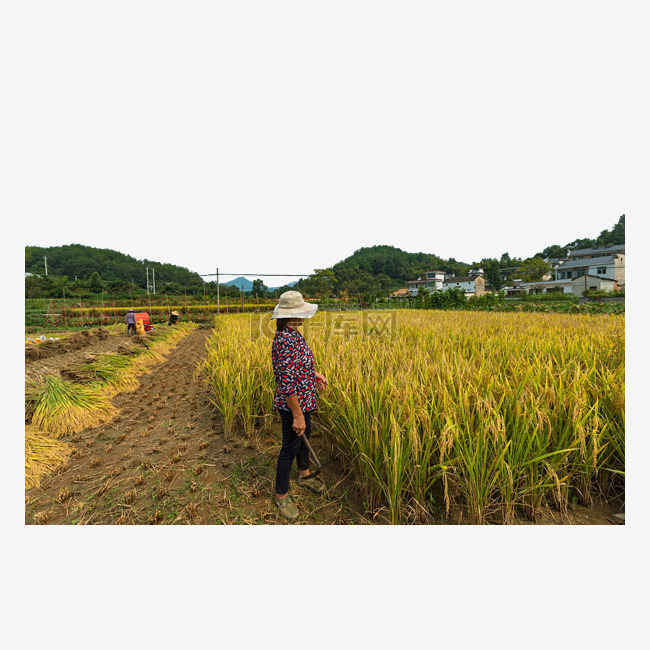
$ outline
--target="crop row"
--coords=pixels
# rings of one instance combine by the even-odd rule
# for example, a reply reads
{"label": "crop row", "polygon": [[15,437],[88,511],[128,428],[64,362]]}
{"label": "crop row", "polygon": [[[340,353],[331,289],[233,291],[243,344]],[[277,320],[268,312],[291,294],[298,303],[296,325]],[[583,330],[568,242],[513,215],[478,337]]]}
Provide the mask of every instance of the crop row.
{"label": "crop row", "polygon": [[[564,513],[573,499],[588,505],[596,493],[621,488],[624,475],[624,317],[563,314],[493,313],[400,310],[392,326],[382,329],[365,322],[356,328],[310,327],[304,332],[316,357],[316,369],[327,376],[331,387],[319,393],[318,421],[334,451],[354,472],[371,510],[385,511],[392,522],[427,521],[437,508],[463,507],[475,524],[489,521],[514,522],[516,512],[535,518],[543,504],[552,504]],[[200,368],[228,430],[240,426],[250,433],[257,422],[270,419],[275,388],[271,367],[269,338],[250,336],[248,318],[232,314],[218,319],[214,335],[209,339],[206,359]],[[326,316],[320,312],[310,325]],[[340,319],[351,319],[349,312]]]}
{"label": "crop row", "polygon": [[107,354],[99,355],[96,360],[79,366],[76,370],[78,381],[65,380],[56,374],[46,375],[41,385],[31,381],[25,396],[25,451],[26,487],[37,485],[41,477],[69,455],[66,445],[57,439],[104,423],[114,418],[118,414],[110,400],[116,393],[134,391],[139,384],[138,377],[163,360],[166,353],[195,328],[193,324],[181,324],[158,332],[148,338],[146,347],[134,350],[132,355]]}

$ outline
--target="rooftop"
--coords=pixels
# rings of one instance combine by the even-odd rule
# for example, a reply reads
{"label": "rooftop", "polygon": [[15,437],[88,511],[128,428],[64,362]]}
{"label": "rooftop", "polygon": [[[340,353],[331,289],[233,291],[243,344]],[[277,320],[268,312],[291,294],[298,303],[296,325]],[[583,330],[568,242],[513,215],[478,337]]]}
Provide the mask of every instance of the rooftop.
{"label": "rooftop", "polygon": [[444,280],[444,284],[458,283],[469,282],[473,282],[482,276],[461,276],[457,277],[451,277]]}
{"label": "rooftop", "polygon": [[441,281],[441,279],[431,278],[418,278],[417,280],[413,280],[407,281],[407,284],[416,283],[425,283],[430,282]]}
{"label": "rooftop", "polygon": [[524,287],[540,285],[546,286],[555,285],[563,285],[567,286],[571,284],[572,279],[567,279],[563,280],[551,280],[547,281],[527,282],[522,282],[518,287]]}
{"label": "rooftop", "polygon": [[603,253],[607,253],[619,251],[625,253],[625,244],[621,244],[619,245],[614,245],[598,248],[588,248],[584,249],[572,250],[567,251],[567,256],[570,257]]}
{"label": "rooftop", "polygon": [[592,259],[585,259],[569,260],[563,263],[557,267],[557,270],[564,270],[564,269],[589,266],[595,266],[603,264],[611,264],[614,260],[613,256],[605,256]]}
{"label": "rooftop", "polygon": [[594,278],[602,281],[611,282],[615,282],[614,278],[609,278],[598,275],[588,274],[583,274],[585,275],[581,276],[572,279],[572,283],[580,280],[583,278]]}

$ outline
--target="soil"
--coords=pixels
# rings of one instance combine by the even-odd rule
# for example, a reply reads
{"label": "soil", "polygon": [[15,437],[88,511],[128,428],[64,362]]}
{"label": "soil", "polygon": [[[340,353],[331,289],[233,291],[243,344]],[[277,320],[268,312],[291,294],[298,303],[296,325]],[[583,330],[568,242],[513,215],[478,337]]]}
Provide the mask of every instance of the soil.
{"label": "soil", "polygon": [[[162,363],[140,378],[140,385],[134,392],[117,394],[113,401],[120,415],[104,425],[61,439],[75,446],[70,459],[42,481],[40,487],[26,491],[26,524],[218,524],[251,523],[286,524],[272,501],[276,460],[279,449],[280,420],[261,424],[251,438],[236,434],[225,440],[222,420],[211,405],[209,388],[195,373],[197,362],[202,359],[211,328],[199,328],[183,338]],[[329,493],[319,496],[292,483],[293,496],[301,512],[300,522],[312,524],[370,523],[348,495],[353,492],[351,479],[342,475],[333,460],[322,472]],[[130,342],[125,335],[112,335],[80,350],[49,358],[44,362],[26,364],[28,375],[58,372],[101,352],[116,351],[120,345],[138,345],[134,336]],[[315,430],[311,438],[316,448],[324,441]]]}
{"label": "soil", "polygon": [[97,355],[109,353],[129,354],[135,346],[144,346],[144,337],[116,335],[109,334],[107,330],[100,329],[77,332],[67,337],[51,342],[35,344],[25,344],[25,381],[27,385],[31,381],[41,384],[45,375],[54,374],[66,378],[65,370],[93,360]]}
{"label": "soil", "polygon": [[[235,434],[226,440],[222,421],[211,404],[209,387],[195,374],[197,363],[203,358],[210,327],[200,327],[183,338],[161,363],[142,376],[137,390],[113,397],[119,415],[106,424],[60,439],[74,446],[69,460],[43,479],[40,486],[26,491],[25,524],[286,524],[273,502],[276,458],[280,447],[280,423],[277,415],[260,424],[251,437]],[[324,466],[322,476],[328,491],[320,496],[294,483],[298,472],[294,466],[290,491],[301,513],[298,524],[362,524],[387,523],[380,513],[374,517],[364,512],[363,499],[350,475],[332,458],[324,437],[319,433],[316,415],[311,440]],[[119,334],[103,335],[88,333],[87,344],[73,350],[59,345],[60,352],[43,359],[26,360],[26,375],[36,379],[48,373],[62,373],[94,355],[107,352],[129,353],[130,347],[143,344],[140,339]],[[537,524],[612,524],[611,515],[621,510],[617,503],[587,509],[577,507],[564,516],[549,510],[538,519]],[[431,523],[464,524],[469,520],[460,511]]]}

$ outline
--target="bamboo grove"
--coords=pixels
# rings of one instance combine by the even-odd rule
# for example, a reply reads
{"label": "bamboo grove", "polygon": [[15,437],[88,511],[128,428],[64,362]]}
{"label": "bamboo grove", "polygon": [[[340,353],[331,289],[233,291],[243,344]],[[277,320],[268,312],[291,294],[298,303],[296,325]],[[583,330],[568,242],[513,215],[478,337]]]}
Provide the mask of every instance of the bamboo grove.
{"label": "bamboo grove", "polygon": [[[383,512],[391,523],[429,522],[433,513],[461,507],[474,523],[513,523],[517,515],[535,519],[543,506],[550,505],[565,513],[572,500],[590,506],[595,496],[624,488],[625,373],[624,368],[624,316],[511,313],[483,313],[401,310],[389,333],[373,335],[358,313],[358,326],[339,331],[336,319],[353,318],[348,314],[318,313],[302,330],[315,355],[317,370],[327,376],[331,387],[319,392],[316,425],[325,433],[332,452],[353,471],[371,513]],[[271,410],[275,388],[270,359],[272,324],[262,336],[254,315],[219,316],[199,372],[211,386],[214,404],[223,417],[227,435],[237,426],[250,435],[260,423],[270,430],[277,427]]]}

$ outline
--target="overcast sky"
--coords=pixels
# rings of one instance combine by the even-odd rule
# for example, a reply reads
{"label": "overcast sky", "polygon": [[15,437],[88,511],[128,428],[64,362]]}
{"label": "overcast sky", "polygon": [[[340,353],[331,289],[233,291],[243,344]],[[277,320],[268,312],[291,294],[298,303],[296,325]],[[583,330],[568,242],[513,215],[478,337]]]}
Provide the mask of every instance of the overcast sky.
{"label": "overcast sky", "polygon": [[176,264],[200,273],[304,273],[336,263],[364,245],[389,244],[410,252],[425,252],[470,263],[507,252],[525,258],[552,244],[597,235],[624,214],[630,186],[642,173],[625,163],[631,119],[621,116],[621,98],[639,93],[640,46],[629,30],[641,30],[633,12],[618,5],[547,3],[534,9],[526,3],[328,3],[233,3],[218,10],[205,4],[128,4],[66,3],[43,4],[37,13],[16,9],[12,55],[19,65],[7,73],[15,101],[10,108],[14,148],[7,180],[24,245],[82,244],[117,250],[137,258]]}

